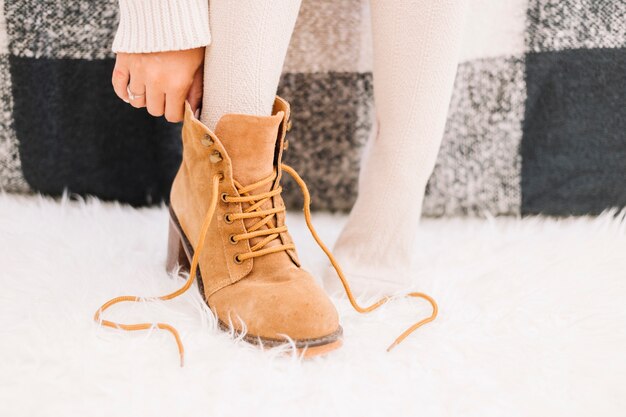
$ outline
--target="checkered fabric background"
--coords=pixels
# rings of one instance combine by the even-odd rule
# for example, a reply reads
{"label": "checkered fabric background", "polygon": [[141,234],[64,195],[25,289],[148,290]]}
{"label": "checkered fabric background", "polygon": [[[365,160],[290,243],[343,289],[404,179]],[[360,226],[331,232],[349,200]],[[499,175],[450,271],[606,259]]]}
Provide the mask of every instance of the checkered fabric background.
{"label": "checkered fabric background", "polygon": [[[472,0],[444,141],[424,202],[424,213],[431,216],[548,214],[557,215],[596,213],[610,207],[626,207],[626,2],[622,0]],[[164,200],[180,159],[179,128],[134,110],[116,99],[109,84],[114,60],[110,47],[117,20],[116,0],[0,0],[0,187],[13,192],[40,192],[57,195],[67,189],[73,193],[93,195],[140,205]],[[373,112],[371,65],[372,56],[367,1],[358,0],[305,0],[288,55],[279,93],[292,103],[294,114],[287,161],[302,173],[311,188],[316,209],[349,210],[355,199],[360,153],[371,129]],[[285,199],[291,207],[301,204],[296,187],[287,187]]]}

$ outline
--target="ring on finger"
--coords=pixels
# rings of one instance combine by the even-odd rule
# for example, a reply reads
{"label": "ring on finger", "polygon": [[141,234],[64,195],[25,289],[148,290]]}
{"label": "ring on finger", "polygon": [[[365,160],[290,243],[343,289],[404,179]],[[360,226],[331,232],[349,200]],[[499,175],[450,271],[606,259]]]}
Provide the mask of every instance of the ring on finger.
{"label": "ring on finger", "polygon": [[130,100],[135,100],[143,97],[144,95],[145,97],[145,92],[141,94],[136,94],[131,91],[130,86],[127,86],[127,91],[129,99]]}

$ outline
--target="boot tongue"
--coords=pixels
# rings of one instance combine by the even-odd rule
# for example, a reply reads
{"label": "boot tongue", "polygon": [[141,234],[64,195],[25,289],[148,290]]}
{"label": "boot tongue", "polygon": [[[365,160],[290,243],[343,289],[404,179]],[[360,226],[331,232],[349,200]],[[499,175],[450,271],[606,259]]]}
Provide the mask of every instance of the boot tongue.
{"label": "boot tongue", "polygon": [[[222,143],[231,160],[233,177],[237,181],[243,186],[247,186],[266,178],[273,173],[278,130],[285,114],[281,110],[274,115],[267,117],[233,114],[224,115],[219,121],[214,132]],[[287,256],[283,253],[274,253],[262,257],[256,258],[256,262],[262,263],[281,256]],[[271,182],[251,191],[251,194],[257,194],[269,191],[273,186]],[[244,219],[245,226],[249,228],[261,219],[258,218]],[[250,245],[252,246],[263,240],[265,236],[250,239]],[[280,239],[275,239],[266,244],[266,248],[280,244]],[[273,204],[270,199],[262,205],[262,209],[271,209]],[[250,205],[245,203],[241,206],[244,210]],[[269,225],[264,225],[260,229],[267,229]],[[276,227],[276,222],[272,221],[272,227]]]}
{"label": "boot tongue", "polygon": [[232,162],[233,178],[244,186],[254,183],[272,174],[273,170],[278,129],[283,119],[283,111],[268,117],[236,114],[227,114],[220,119],[215,130],[216,136],[220,139]]}

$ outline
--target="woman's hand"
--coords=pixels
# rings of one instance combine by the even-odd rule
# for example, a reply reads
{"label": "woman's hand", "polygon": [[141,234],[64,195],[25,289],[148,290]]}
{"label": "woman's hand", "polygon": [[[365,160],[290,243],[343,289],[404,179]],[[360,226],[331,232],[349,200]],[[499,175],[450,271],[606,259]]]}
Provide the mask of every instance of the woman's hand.
{"label": "woman's hand", "polygon": [[126,102],[137,108],[147,107],[147,111],[154,116],[164,116],[169,122],[179,122],[183,119],[185,99],[189,101],[194,112],[199,108],[202,96],[202,87],[204,47],[187,50],[147,53],[118,53],[112,77],[112,84],[117,95]]}

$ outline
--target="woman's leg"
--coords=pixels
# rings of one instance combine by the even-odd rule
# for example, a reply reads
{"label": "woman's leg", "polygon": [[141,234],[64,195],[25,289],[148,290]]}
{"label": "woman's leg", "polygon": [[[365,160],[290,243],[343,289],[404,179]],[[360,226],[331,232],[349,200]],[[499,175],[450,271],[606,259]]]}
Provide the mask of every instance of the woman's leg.
{"label": "woman's leg", "polygon": [[[458,62],[458,53],[464,21],[466,4],[464,0],[371,0],[374,50],[374,66],[373,73],[377,131],[370,141],[361,168],[357,201],[335,247],[335,253],[356,290],[360,292],[392,291],[408,287],[416,279],[411,271],[411,261],[426,184],[433,170],[443,133]],[[338,280],[331,271],[326,278],[327,287],[332,290],[338,289]]]}
{"label": "woman's leg", "polygon": [[269,1],[249,0],[210,0],[209,9],[212,44],[207,48],[204,71],[204,88],[201,121],[212,130],[221,116],[227,113],[237,113],[270,116],[286,53],[300,6],[300,0],[273,0]]}

